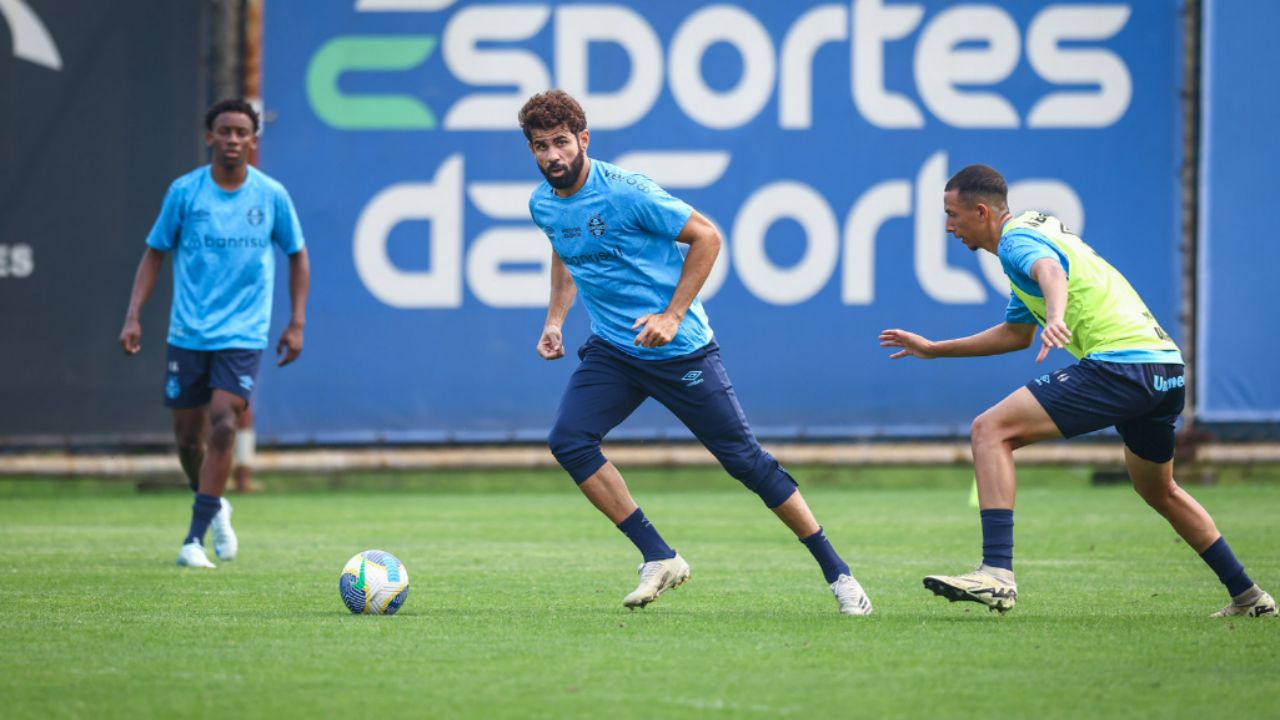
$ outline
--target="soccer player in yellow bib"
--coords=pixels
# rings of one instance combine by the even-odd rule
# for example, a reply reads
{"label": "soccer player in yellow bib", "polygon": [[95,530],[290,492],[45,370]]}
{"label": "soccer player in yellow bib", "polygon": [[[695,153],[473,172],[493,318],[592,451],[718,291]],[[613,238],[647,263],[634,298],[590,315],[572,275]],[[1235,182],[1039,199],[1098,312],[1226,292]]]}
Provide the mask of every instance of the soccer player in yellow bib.
{"label": "soccer player in yellow bib", "polygon": [[1013,450],[1044,439],[1075,436],[1114,426],[1124,441],[1125,463],[1134,488],[1212,568],[1233,600],[1214,616],[1276,617],[1276,602],[1250,579],[1208,514],[1173,478],[1174,424],[1185,402],[1183,360],[1179,351],[1126,279],[1056,218],[1033,210],[1014,217],[1007,206],[1007,183],[997,171],[985,165],[971,165],[959,171],[945,186],[944,203],[948,230],[972,251],[983,250],[998,255],[1012,288],[1004,322],[969,337],[936,341],[899,329],[883,330],[879,340],[882,347],[900,348],[890,358],[915,357],[922,359],[995,355],[1025,349],[1032,344],[1037,323],[1042,327],[1037,362],[1043,361],[1052,348],[1067,349],[1079,362],[1037,377],[974,419],[971,436],[983,534],[983,561],[975,571],[959,576],[928,576],[924,587],[952,601],[973,601],[1004,613],[1013,607],[1018,595],[1012,567],[1013,515],[1016,484]]}

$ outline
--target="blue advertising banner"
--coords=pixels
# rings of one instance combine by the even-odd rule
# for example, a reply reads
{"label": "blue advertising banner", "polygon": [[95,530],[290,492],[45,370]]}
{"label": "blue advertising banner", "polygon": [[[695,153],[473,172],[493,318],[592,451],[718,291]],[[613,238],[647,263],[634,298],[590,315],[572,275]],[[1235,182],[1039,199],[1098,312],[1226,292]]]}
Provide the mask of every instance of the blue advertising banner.
{"label": "blue advertising banner", "polygon": [[[910,2],[870,0],[836,3],[613,2],[469,3],[446,0],[273,1],[266,3],[263,168],[290,188],[312,253],[313,281],[306,350],[299,363],[261,378],[260,433],[280,441],[537,440],[545,434],[576,357],[546,363],[534,351],[545,317],[551,249],[528,215],[527,196],[541,178],[515,119],[529,95],[558,86],[581,100],[592,132],[590,155],[644,173],[712,219],[726,238],[721,257],[702,294],[730,375],[756,431],[769,438],[963,434],[976,413],[1033,377],[1072,361],[1060,351],[1038,366],[1032,350],[999,358],[943,361],[890,360],[876,339],[881,329],[900,326],[936,338],[969,335],[1001,322],[1010,289],[994,256],[971,253],[945,233],[941,194],[947,177],[969,162],[990,163],[1010,180],[1013,210],[1039,209],[1059,215],[1129,278],[1167,329],[1177,328],[1180,29],[1179,2]],[[672,416],[649,402],[612,437],[688,437]],[[575,349],[589,334],[584,310],[576,307],[566,328],[566,345]]]}
{"label": "blue advertising banner", "polygon": [[1269,294],[1275,287],[1274,268],[1280,265],[1280,244],[1257,231],[1257,218],[1270,212],[1280,180],[1280,86],[1272,79],[1280,67],[1280,51],[1269,36],[1280,23],[1280,4],[1209,1],[1204,6],[1202,41],[1202,121],[1199,255],[1198,270],[1198,417],[1210,421],[1260,422],[1280,420],[1280,386],[1274,381],[1276,358],[1280,356],[1280,338],[1271,329]]}

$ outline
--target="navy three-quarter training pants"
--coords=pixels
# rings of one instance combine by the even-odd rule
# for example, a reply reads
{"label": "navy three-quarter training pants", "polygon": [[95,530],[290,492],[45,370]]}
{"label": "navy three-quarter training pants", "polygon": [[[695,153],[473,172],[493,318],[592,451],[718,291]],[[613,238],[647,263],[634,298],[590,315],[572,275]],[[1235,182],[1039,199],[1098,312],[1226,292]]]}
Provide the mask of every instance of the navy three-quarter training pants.
{"label": "navy three-quarter training pants", "polygon": [[563,396],[548,443],[555,457],[579,485],[606,464],[599,445],[606,434],[633,413],[646,398],[652,397],[669,409],[720,462],[729,473],[761,497],[767,507],[774,508],[786,501],[796,490],[795,481],[755,439],[721,361],[719,347],[714,341],[690,354],[659,361],[642,360],[629,355],[593,334],[578,351],[581,362],[571,377]]}

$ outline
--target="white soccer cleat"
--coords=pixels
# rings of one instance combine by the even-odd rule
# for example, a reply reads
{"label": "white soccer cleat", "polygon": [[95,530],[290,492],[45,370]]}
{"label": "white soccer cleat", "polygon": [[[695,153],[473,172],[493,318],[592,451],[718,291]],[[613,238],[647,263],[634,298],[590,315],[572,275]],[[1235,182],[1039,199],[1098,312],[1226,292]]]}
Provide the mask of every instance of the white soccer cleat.
{"label": "white soccer cleat", "polygon": [[863,616],[871,614],[873,609],[870,601],[862,587],[852,575],[841,574],[835,582],[831,583],[830,587],[839,604],[841,613],[847,615]]}
{"label": "white soccer cleat", "polygon": [[630,608],[643,607],[656,600],[665,590],[678,588],[690,578],[690,566],[678,553],[673,558],[642,563],[639,567],[640,581],[636,589],[624,598],[624,606]]}
{"label": "white soccer cleat", "polygon": [[975,571],[959,576],[929,576],[923,579],[924,587],[952,602],[961,601],[977,602],[1003,614],[1014,607],[1017,596],[1017,588],[1012,571],[984,565],[980,565]]}
{"label": "white soccer cleat", "polygon": [[1250,603],[1238,604],[1234,601],[1210,617],[1231,617],[1235,616],[1250,617],[1267,617],[1274,618],[1278,615],[1275,601],[1269,593],[1259,590],[1259,595]]}
{"label": "white soccer cleat", "polygon": [[224,496],[221,500],[221,508],[211,521],[210,526],[215,554],[220,560],[227,561],[234,560],[238,551],[238,540],[235,532],[231,525],[230,520],[232,513],[232,506]]}
{"label": "white soccer cleat", "polygon": [[198,541],[192,541],[183,545],[177,559],[177,566],[199,568],[214,569],[217,567],[207,557],[204,547]]}

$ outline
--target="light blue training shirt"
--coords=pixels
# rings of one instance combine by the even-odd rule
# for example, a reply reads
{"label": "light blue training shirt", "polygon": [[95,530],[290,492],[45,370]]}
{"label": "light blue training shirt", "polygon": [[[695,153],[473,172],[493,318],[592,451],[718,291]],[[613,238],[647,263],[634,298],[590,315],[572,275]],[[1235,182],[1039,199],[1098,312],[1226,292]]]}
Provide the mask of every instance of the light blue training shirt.
{"label": "light blue training shirt", "polygon": [[146,241],[152,249],[173,253],[174,288],[168,342],[181,348],[202,351],[236,348],[259,349],[267,348],[275,272],[274,245],[290,256],[305,247],[298,217],[285,187],[250,165],[245,182],[235,191],[224,190],[214,182],[208,164],[178,178],[170,186],[159,215]]}
{"label": "light blue training shirt", "polygon": [[710,342],[713,334],[700,299],[694,299],[671,343],[659,348],[635,347],[634,340],[640,331],[631,327],[640,316],[664,311],[669,304],[683,269],[684,258],[675,240],[693,212],[691,206],[670,195],[649,178],[591,158],[588,178],[581,189],[568,198],[560,198],[545,180],[531,195],[529,206],[533,221],[542,229],[570,273],[590,317],[592,332],[630,355],[647,360],[661,360],[692,353]]}

